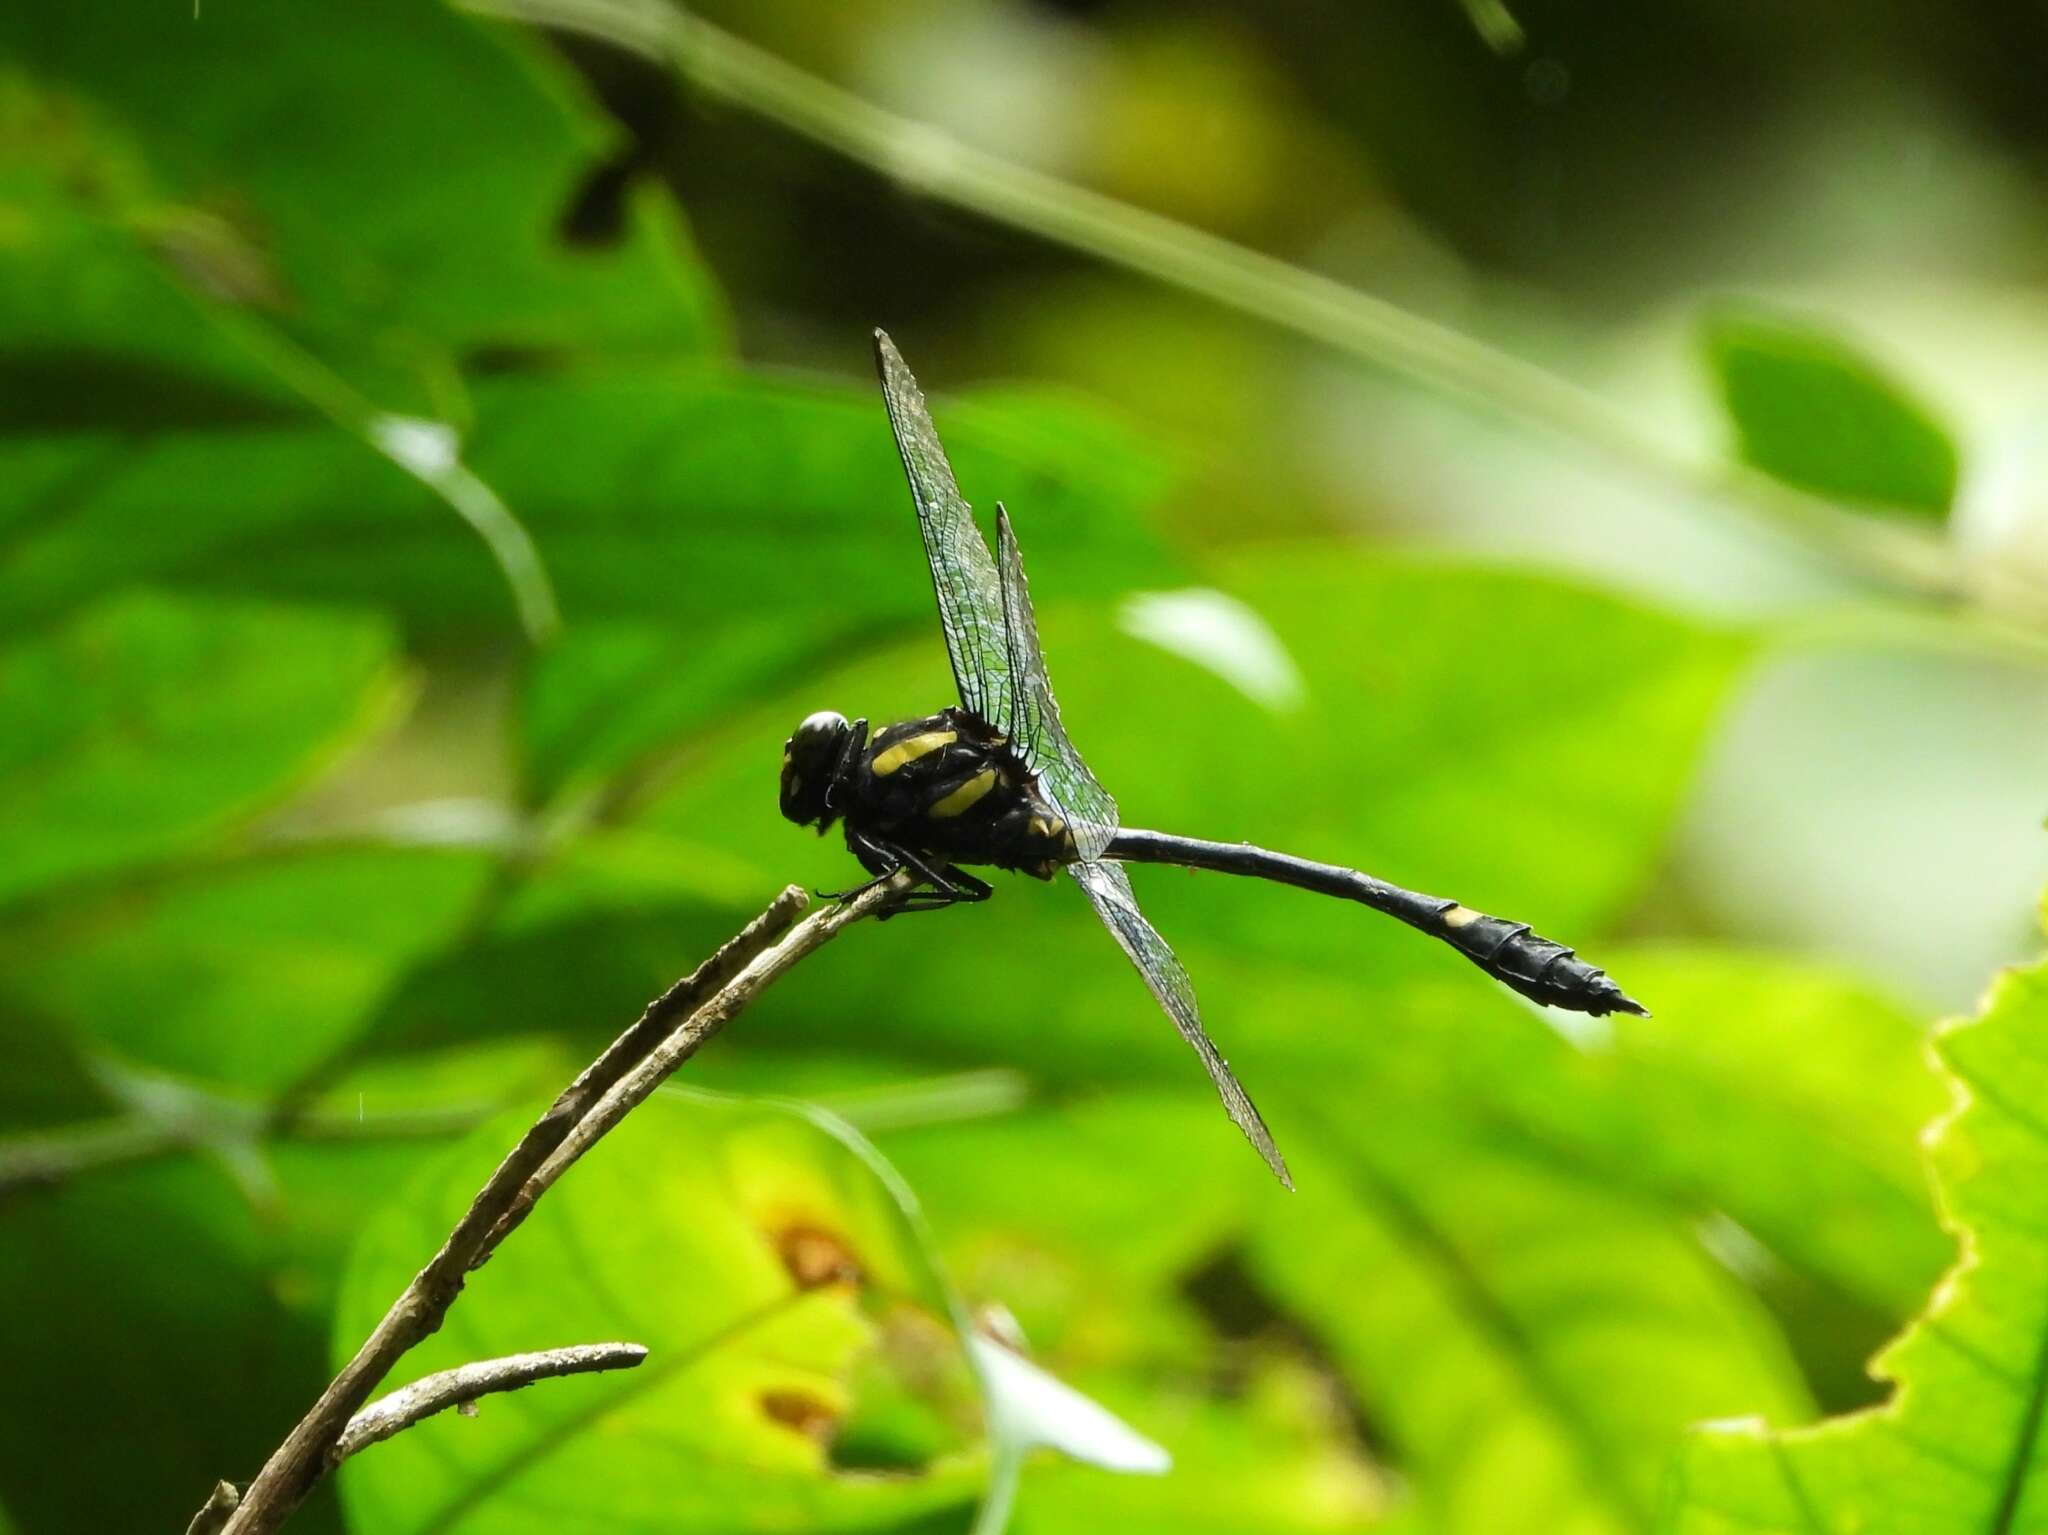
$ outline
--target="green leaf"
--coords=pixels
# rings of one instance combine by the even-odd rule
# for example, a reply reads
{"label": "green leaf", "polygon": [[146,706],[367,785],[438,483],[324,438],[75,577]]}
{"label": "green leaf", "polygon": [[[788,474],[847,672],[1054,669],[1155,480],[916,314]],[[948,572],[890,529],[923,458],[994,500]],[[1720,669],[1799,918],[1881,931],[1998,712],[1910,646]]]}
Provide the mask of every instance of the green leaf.
{"label": "green leaf", "polygon": [[884,1136],[885,1148],[918,1188],[962,1290],[974,1301],[998,1301],[1014,1315],[1038,1362],[1097,1397],[1172,1452],[1175,1467],[1161,1478],[1109,1478],[1057,1464],[1034,1465],[1022,1486],[1014,1528],[1023,1533],[1098,1527],[1122,1530],[1320,1530],[1358,1528],[1393,1499],[1373,1452],[1358,1440],[1325,1369],[1299,1346],[1300,1333],[1255,1313],[1238,1332],[1223,1331],[1223,1315],[1243,1297],[1226,1293],[1213,1305],[1196,1298],[1221,1286],[1207,1276],[1264,1201],[1281,1197],[1264,1171],[1206,1103],[1122,1092],[1069,1108],[900,1130]]}
{"label": "green leaf", "polygon": [[[245,1481],[328,1379],[317,1323],[293,1315],[274,1294],[260,1236],[232,1188],[217,1170],[195,1160],[109,1170],[56,1190],[32,1189],[9,1196],[0,1215],[0,1304],[10,1319],[0,1385],[0,1496],[26,1529],[44,1532],[183,1529],[218,1476]],[[314,1535],[334,1535],[340,1528],[330,1502],[316,1498],[292,1523]],[[52,1474],[52,1467],[118,1467],[118,1474]]]}
{"label": "green leaf", "polygon": [[[978,1401],[954,1321],[955,1309],[901,1188],[843,1129],[787,1108],[669,1093],[645,1103],[560,1185],[465,1292],[443,1329],[406,1359],[408,1375],[532,1348],[613,1339],[645,1343],[652,1356],[631,1375],[554,1381],[486,1404],[479,1419],[435,1418],[345,1465],[341,1492],[353,1524],[397,1535],[460,1526],[479,1535],[560,1529],[565,1515],[587,1527],[689,1530],[890,1529],[945,1509],[961,1520],[978,1483]],[[360,1239],[336,1322],[336,1350],[345,1358],[435,1247],[524,1119],[494,1122],[382,1214]]]}
{"label": "green leaf", "polygon": [[1447,1532],[1626,1532],[1648,1528],[1661,1475],[1685,1426],[1703,1417],[1754,1409],[1796,1414],[1808,1402],[1788,1353],[1760,1306],[1696,1244],[1686,1227],[1595,1180],[1559,1171],[1478,1126],[1462,1127],[1386,1105],[1365,1118],[1329,1102],[1318,1117],[1319,1144],[1290,1150],[1302,1200],[1265,1218],[1250,1257],[1259,1276],[1329,1346],[1402,1457],[1435,1528]]}
{"label": "green leaf", "polygon": [[2048,1398],[2048,1128],[2036,1108],[2048,1094],[2048,964],[2003,974],[1979,1017],[1943,1032],[1937,1046],[1960,1105],[1932,1133],[1929,1151],[1945,1222],[1962,1247],[1962,1258],[1934,1290],[1925,1312],[1871,1366],[1894,1390],[1885,1407],[1805,1428],[1773,1429],[1751,1422],[1710,1429],[1693,1439],[1679,1467],[1664,1528],[1674,1535],[1730,1535],[1736,1531],[1900,1535],[1967,1530],[2018,1532],[2048,1530],[2048,1457],[2042,1453],[2043,1401]]}
{"label": "green leaf", "polygon": [[[45,91],[76,96],[138,146],[139,173],[124,184],[84,183],[83,197],[118,218],[135,216],[137,182],[181,211],[159,211],[144,225],[160,251],[198,292],[260,314],[333,362],[365,364],[372,381],[411,373],[424,390],[438,363],[432,349],[701,351],[717,331],[708,289],[686,254],[674,209],[652,192],[627,198],[619,240],[607,248],[573,248],[559,227],[582,182],[614,147],[563,66],[532,40],[421,0],[310,0],[287,13],[233,1],[197,18],[173,7],[137,12],[116,0],[10,11],[0,21],[0,52],[29,67]],[[389,407],[419,409],[424,395],[383,401]]]}
{"label": "green leaf", "polygon": [[1555,1092],[1551,1076],[1529,1072],[1523,1057],[1502,1055],[1490,1070],[1518,1101],[1530,1127],[1630,1185],[1654,1189],[1700,1213],[1720,1212],[1761,1243],[1772,1257],[1885,1320],[1896,1321],[1911,1311],[1950,1253],[1929,1219],[1931,1207],[1918,1152],[1919,1128],[1942,1105],[1942,1092],[1925,1071],[1926,1021],[1852,975],[1781,955],[1699,944],[1618,948],[1610,957],[1656,1005],[1652,1019],[1614,1018],[1611,1040],[1579,1055],[1573,1064],[1609,1107],[1603,1114],[1586,1113],[1580,1095]]}
{"label": "green leaf", "polygon": [[541,917],[529,917],[531,907],[554,900],[553,886],[545,882],[458,950],[422,962],[391,994],[363,1038],[365,1048],[403,1052],[500,1036],[551,1035],[594,1047],[614,1037],[639,1016],[647,1001],[702,961],[745,919],[745,912],[709,899],[589,900],[578,893]]}
{"label": "green leaf", "polygon": [[114,898],[77,903],[0,936],[0,989],[99,1047],[158,1070],[261,1091],[279,1089],[345,1045],[375,1012],[398,978],[451,934],[482,888],[491,864],[476,854],[364,847],[301,851],[180,872]]}
{"label": "green leaf", "polygon": [[[888,1134],[889,1154],[919,1186],[964,1292],[1008,1303],[1049,1367],[1101,1397],[1176,1454],[1172,1478],[1098,1489],[1133,1527],[1346,1528],[1395,1498],[1396,1476],[1440,1531],[1643,1530],[1670,1450],[1694,1415],[1770,1402],[1795,1411],[1805,1399],[1763,1309],[1693,1241],[1690,1221],[1552,1164],[1472,1107],[1425,1103],[1344,1072],[1328,1071],[1313,1115],[1296,1108],[1288,1155],[1311,1171],[1296,1198],[1283,1197],[1209,1104],[1116,1092],[1058,1110]],[[1278,1384],[1305,1371],[1325,1405],[1319,1414],[1230,1388],[1246,1374]],[[1019,1527],[1037,1530],[1041,1506],[1070,1507],[1056,1471],[1025,1485]]]}
{"label": "green leaf", "polygon": [[391,1062],[374,1062],[348,1073],[302,1112],[290,1139],[267,1141],[263,1155],[277,1186],[277,1210],[265,1212],[273,1224],[272,1289],[289,1307],[326,1327],[331,1322],[350,1251],[359,1235],[381,1211],[392,1190],[409,1186],[447,1156],[449,1145],[508,1107],[557,1091],[581,1064],[555,1042],[523,1040],[437,1052],[417,1052]]}
{"label": "green leaf", "polygon": [[[1,426],[90,436],[54,449],[66,471],[37,486],[22,522],[60,526],[150,449],[109,430],[284,419],[387,492],[397,485],[496,563],[530,637],[545,637],[558,623],[548,575],[514,509],[460,457],[460,433],[472,420],[459,369],[583,353],[668,357],[710,350],[717,321],[666,196],[607,170],[597,181],[622,189],[617,236],[605,249],[572,247],[558,226],[583,181],[614,154],[560,62],[537,43],[421,0],[322,1],[287,18],[239,5],[209,21],[161,12],[137,19],[110,2],[0,19],[0,53],[30,62],[36,85],[0,73],[0,131],[15,152],[1,174],[0,341]],[[264,505],[286,464],[257,455],[163,488],[203,502],[233,483],[275,524],[280,507]],[[163,527],[113,529],[108,548],[163,537]],[[38,469],[54,450],[33,440],[8,447]],[[137,562],[123,551],[100,579],[116,581]],[[175,531],[208,520],[170,514]]]}
{"label": "green leaf", "polygon": [[75,1041],[63,1027],[22,1007],[11,998],[0,997],[0,1049],[11,1066],[0,1078],[0,1130],[39,1129],[108,1113],[114,1105],[101,1084],[96,1080]]}
{"label": "green leaf", "polygon": [[[868,388],[805,388],[737,373],[690,376],[623,370],[495,379],[479,387],[465,464],[501,495],[532,535],[569,623],[608,626],[547,673],[536,741],[544,787],[571,773],[586,738],[598,766],[612,766],[665,728],[610,720],[641,705],[646,667],[672,667],[676,636],[704,695],[680,694],[680,718],[694,724],[725,695],[765,675],[794,676],[856,635],[928,621],[931,598],[916,555],[915,524],[879,405]],[[147,578],[207,591],[387,605],[428,640],[506,630],[512,619],[502,580],[479,541],[418,482],[357,442],[321,428],[246,427],[163,436],[106,450],[82,484],[53,467],[50,515],[28,519],[15,535],[0,628],[45,620],[109,587]],[[951,439],[968,484],[1021,488],[1048,547],[1047,572],[1072,591],[1098,593],[1133,570],[1162,575],[1159,547],[1135,516],[1160,486],[1158,466],[1131,445],[1081,458],[1053,426],[1072,412],[1018,408],[964,413]],[[575,661],[605,648],[623,622],[639,649],[600,665],[580,688]],[[5,449],[0,463],[49,451],[33,439]],[[1076,439],[1094,450],[1100,431]]]}
{"label": "green leaf", "polygon": [[[1591,1019],[1518,1007],[1481,1007],[1454,976],[1389,983],[1371,974],[1343,979],[1279,964],[1227,970],[1203,991],[1212,1009],[1321,1019],[1320,1036],[1303,1040],[1267,1073],[1308,1106],[1324,1102],[1331,1076],[1344,1082],[1348,1101],[1493,1126],[1532,1156],[1669,1210],[1676,1219],[1760,1248],[1751,1267],[1820,1287],[1863,1326],[1889,1327],[1911,1311],[1948,1254],[1929,1218],[1930,1206],[1917,1156],[1918,1129],[1942,1099],[1924,1071],[1924,1020],[1851,975],[1789,957],[1708,944],[1623,945],[1598,951],[1654,1006],[1654,1017]],[[1370,1015],[1370,1029],[1338,1022]],[[1216,951],[1190,950],[1190,964]],[[1268,1117],[1288,1112],[1276,1097]]]}
{"label": "green leaf", "polygon": [[[0,204],[8,229],[0,254],[0,431],[52,434],[60,447],[70,433],[183,428],[305,415],[305,407],[207,315],[176,269],[111,210],[149,201],[148,174],[139,154],[103,115],[0,69]],[[15,480],[21,498],[0,511],[0,525],[37,504],[33,484]],[[96,457],[113,444],[94,436],[78,444]]]}
{"label": "green leaf", "polygon": [[[525,735],[536,795],[622,768],[747,698],[811,674],[819,658],[842,655],[892,630],[932,621],[910,502],[877,392],[857,385],[826,396],[729,382],[658,403],[623,381],[550,406],[552,431],[508,429],[507,440],[527,450],[516,464],[486,452],[487,470],[531,500],[615,508],[609,528],[586,510],[571,542],[549,536],[543,512],[540,539],[567,592],[613,587],[601,617],[632,611],[637,622],[577,626],[540,658],[526,704]],[[1030,528],[1047,553],[1037,566],[1072,593],[1095,596],[1173,572],[1142,518],[1167,483],[1163,466],[1127,435],[1062,402],[1012,393],[944,410],[948,447],[968,494],[1029,508]]]}
{"label": "green leaf", "polygon": [[1800,489],[1938,520],[1945,518],[1955,494],[1959,470],[1958,449],[1934,412],[1851,343],[1818,326],[1765,313],[1734,309],[1709,316],[1702,331],[1706,359],[1735,430],[1740,457],[1757,468]]}
{"label": "green leaf", "polygon": [[56,631],[0,648],[0,805],[0,903],[16,901],[42,888],[159,861],[204,845],[292,785],[370,720],[392,681],[392,637],[383,625],[365,617],[244,603],[196,603],[159,595],[136,595],[89,608]]}

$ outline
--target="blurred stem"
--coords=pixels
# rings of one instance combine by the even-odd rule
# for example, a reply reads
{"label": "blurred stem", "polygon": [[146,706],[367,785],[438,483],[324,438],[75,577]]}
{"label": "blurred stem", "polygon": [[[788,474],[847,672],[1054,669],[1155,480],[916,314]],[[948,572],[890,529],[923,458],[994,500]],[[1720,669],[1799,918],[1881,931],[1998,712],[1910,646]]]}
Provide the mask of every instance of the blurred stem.
{"label": "blurred stem", "polygon": [[141,1114],[115,1121],[9,1138],[0,1144],[0,1198],[22,1188],[57,1184],[96,1169],[156,1159],[195,1144],[192,1134]]}
{"label": "blurred stem", "polygon": [[816,1106],[848,1122],[865,1136],[1014,1113],[1030,1099],[1030,1085],[1025,1075],[1004,1067],[852,1091],[811,1100]]}
{"label": "blurred stem", "polygon": [[[228,302],[194,293],[182,282],[178,285],[198,315],[313,409],[423,485],[467,523],[484,544],[509,589],[523,629],[532,645],[544,645],[562,624],[553,585],[530,534],[496,492],[461,461],[454,428],[446,423],[417,420],[381,410],[331,367],[278,330]],[[135,233],[160,244],[166,234],[194,235],[196,244],[227,238],[200,215],[181,209],[134,219]]]}
{"label": "blurred stem", "polygon": [[999,1441],[994,1448],[988,1486],[977,1511],[970,1535],[1005,1535],[1014,1510],[1016,1496],[1021,1480],[1026,1450],[1022,1444]]}
{"label": "blurred stem", "polygon": [[1825,550],[1869,579],[1925,597],[1951,601],[1979,595],[2034,621],[2048,621],[2048,591],[2000,570],[1967,571],[1938,537],[1918,528],[1883,521],[1790,488],[1747,466],[1683,453],[1640,426],[1632,412],[1556,373],[1339,282],[1142,209],[975,149],[929,125],[897,116],[661,0],[457,0],[474,11],[591,36],[664,64],[701,92],[755,113],[927,196],[1186,291],[1450,396],[1590,446],[1638,473],[1746,512],[1762,524]]}
{"label": "blurred stem", "polygon": [[494,1170],[430,1260],[413,1278],[345,1366],[265,1463],[224,1527],[226,1535],[266,1535],[282,1525],[329,1470],[351,1422],[399,1359],[440,1327],[471,1271],[483,1264],[557,1178],[683,1062],[790,969],[862,918],[885,911],[907,892],[913,881],[901,874],[796,922],[808,897],[792,885],[693,974],[664,993],[543,1112]]}
{"label": "blurred stem", "polygon": [[362,1115],[306,1115],[282,1124],[223,1099],[223,1113],[173,1123],[144,1112],[98,1123],[0,1139],[0,1198],[22,1188],[57,1185],[91,1172],[153,1161],[192,1151],[226,1152],[235,1146],[254,1151],[267,1141],[297,1140],[364,1143],[445,1137],[465,1133],[494,1111],[494,1106],[477,1105]]}
{"label": "blurred stem", "polygon": [[1503,0],[1462,0],[1463,7],[1474,29],[1491,50],[1501,57],[1516,55],[1525,47],[1526,36],[1520,24]]}

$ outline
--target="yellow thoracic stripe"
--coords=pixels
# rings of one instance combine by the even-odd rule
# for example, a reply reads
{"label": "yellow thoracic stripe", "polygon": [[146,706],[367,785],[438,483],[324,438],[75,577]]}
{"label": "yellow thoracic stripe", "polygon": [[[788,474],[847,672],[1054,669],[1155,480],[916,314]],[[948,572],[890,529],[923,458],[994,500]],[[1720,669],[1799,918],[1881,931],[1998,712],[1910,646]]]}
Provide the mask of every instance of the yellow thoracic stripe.
{"label": "yellow thoracic stripe", "polygon": [[872,771],[879,776],[892,773],[911,761],[956,741],[958,733],[949,729],[922,733],[898,742],[876,755],[871,765]]}
{"label": "yellow thoracic stripe", "polygon": [[996,771],[993,767],[984,769],[932,806],[928,813],[932,818],[948,818],[960,815],[992,790],[996,781]]}

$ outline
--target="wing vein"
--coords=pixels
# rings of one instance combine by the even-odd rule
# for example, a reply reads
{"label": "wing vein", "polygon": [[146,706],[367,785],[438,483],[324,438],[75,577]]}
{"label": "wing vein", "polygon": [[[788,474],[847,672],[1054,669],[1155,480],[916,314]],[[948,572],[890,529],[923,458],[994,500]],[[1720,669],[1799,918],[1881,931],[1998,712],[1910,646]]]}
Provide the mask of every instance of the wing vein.
{"label": "wing vein", "polygon": [[1083,861],[1066,866],[1154,996],[1201,1061],[1231,1117],[1285,1188],[1294,1187],[1287,1166],[1255,1105],[1203,1027],[1191,981],[1177,957],[1139,910],[1125,871],[1117,864]]}
{"label": "wing vein", "polygon": [[875,332],[877,366],[890,423],[915,505],[960,704],[993,725],[1012,715],[1010,667],[1005,650],[1001,585],[989,547],[959,489],[919,385],[885,332]]}

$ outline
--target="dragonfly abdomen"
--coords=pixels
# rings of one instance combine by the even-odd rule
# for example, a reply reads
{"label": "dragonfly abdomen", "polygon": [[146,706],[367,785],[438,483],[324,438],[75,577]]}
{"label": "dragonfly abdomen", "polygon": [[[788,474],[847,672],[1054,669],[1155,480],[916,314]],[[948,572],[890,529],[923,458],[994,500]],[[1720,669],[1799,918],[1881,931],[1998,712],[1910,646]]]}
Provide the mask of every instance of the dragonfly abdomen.
{"label": "dragonfly abdomen", "polygon": [[1492,976],[1535,1002],[1599,1016],[1612,1012],[1645,1013],[1605,972],[1576,956],[1575,951],[1536,934],[1529,926],[1486,915],[1453,901],[1421,894],[1346,867],[1315,862],[1242,843],[1222,843],[1143,830],[1120,829],[1102,855],[1108,859],[1169,863],[1267,879],[1364,904],[1451,945]]}
{"label": "dragonfly abdomen", "polygon": [[1453,901],[1444,901],[1438,916],[1439,936],[1500,981],[1535,1002],[1599,1016],[1613,1011],[1644,1012],[1604,971],[1577,957],[1575,950],[1538,935],[1527,925],[1480,913]]}

